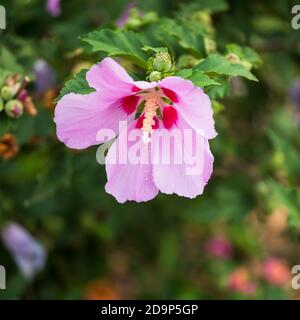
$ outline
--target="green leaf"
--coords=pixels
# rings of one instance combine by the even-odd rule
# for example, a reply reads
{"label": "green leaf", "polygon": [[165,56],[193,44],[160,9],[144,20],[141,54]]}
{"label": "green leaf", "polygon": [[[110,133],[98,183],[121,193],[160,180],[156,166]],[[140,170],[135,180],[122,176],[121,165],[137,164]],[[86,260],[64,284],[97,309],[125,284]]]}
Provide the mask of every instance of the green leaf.
{"label": "green leaf", "polygon": [[169,51],[167,47],[158,47],[144,46],[142,49],[145,51],[151,51],[155,53],[159,53],[164,52],[168,53]]}
{"label": "green leaf", "polygon": [[1,113],[0,114],[0,136],[1,136],[8,132],[12,129],[14,128],[14,121],[6,116],[5,114]]}
{"label": "green leaf", "polygon": [[182,69],[176,73],[176,75],[185,79],[191,80],[195,85],[202,88],[207,86],[214,85],[220,85],[219,83],[204,73],[198,70],[188,69]]}
{"label": "green leaf", "polygon": [[211,78],[207,75],[203,73],[198,70],[194,70],[193,73],[189,79],[197,86],[202,87],[204,87],[212,85],[220,85],[218,82]]}
{"label": "green leaf", "polygon": [[212,102],[212,106],[214,113],[214,115],[218,114],[222,111],[226,109],[225,108],[224,104],[223,104],[216,100],[213,100]]}
{"label": "green leaf", "polygon": [[163,19],[158,27],[157,36],[160,36],[162,42],[167,35],[173,36],[177,40],[179,45],[183,48],[193,52],[197,56],[202,56],[205,51],[204,42],[204,37],[206,34],[205,30],[199,26],[196,31],[187,24],[183,22],[181,23],[177,21],[170,19]]}
{"label": "green leaf", "polygon": [[179,71],[177,71],[175,75],[182,78],[186,79],[190,79],[188,78],[193,74],[193,70],[191,69],[183,69]]}
{"label": "green leaf", "polygon": [[8,70],[10,70],[14,73],[19,73],[23,74],[24,73],[24,69],[18,62],[13,53],[4,46],[3,45],[0,49],[0,67],[2,67]]}
{"label": "green leaf", "polygon": [[223,76],[224,77],[220,77],[217,79],[219,84],[218,86],[210,86],[206,89],[206,93],[210,96],[211,99],[215,100],[224,98],[229,92],[230,89],[229,84],[226,78]]}
{"label": "green leaf", "polygon": [[24,73],[24,69],[23,68],[17,61],[15,57],[12,53],[12,52],[8,50],[4,45],[0,49],[0,87],[2,86],[5,79],[10,75],[17,73]]}
{"label": "green leaf", "polygon": [[212,54],[205,59],[196,66],[195,65],[195,69],[199,70],[205,73],[214,73],[220,75],[235,76],[239,76],[244,77],[250,80],[258,81],[256,77],[241,64],[237,63],[233,63],[229,62],[226,58],[218,54]]}
{"label": "green leaf", "polygon": [[7,76],[8,76],[13,73],[5,69],[0,68],[0,87],[2,87],[5,80]]}
{"label": "green leaf", "polygon": [[108,54],[108,56],[120,56],[128,59],[134,62],[142,68],[146,69],[148,56],[146,52],[142,48],[148,45],[151,46],[151,43],[143,36],[132,31],[124,30],[115,30],[104,29],[100,30],[97,30],[80,37],[80,39],[88,43],[93,47],[93,51],[99,51],[104,52]]}
{"label": "green leaf", "polygon": [[88,70],[84,69],[85,70],[82,70],[74,76],[75,77],[67,82],[66,82],[65,86],[61,91],[57,99],[57,101],[63,97],[65,95],[69,93],[83,94],[87,94],[91,93],[95,91],[93,88],[89,87],[88,83],[86,79],[86,74]]}

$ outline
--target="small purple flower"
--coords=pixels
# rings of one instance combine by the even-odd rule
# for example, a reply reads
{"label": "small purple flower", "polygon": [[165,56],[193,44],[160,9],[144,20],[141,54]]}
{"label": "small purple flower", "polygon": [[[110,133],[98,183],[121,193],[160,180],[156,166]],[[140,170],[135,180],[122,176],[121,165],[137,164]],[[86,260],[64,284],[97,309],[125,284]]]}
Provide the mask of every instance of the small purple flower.
{"label": "small purple flower", "polygon": [[219,237],[217,238],[213,238],[206,242],[205,246],[205,250],[207,254],[215,258],[223,259],[224,260],[228,259],[232,256],[233,252],[233,249],[231,243],[227,240],[223,238]]}
{"label": "small purple flower", "polygon": [[35,63],[33,69],[36,79],[35,84],[37,93],[40,94],[44,93],[45,91],[54,87],[56,82],[56,74],[54,70],[49,64],[48,62],[43,59],[38,59]]}
{"label": "small purple flower", "polygon": [[13,256],[20,270],[26,278],[31,279],[38,271],[42,270],[45,264],[47,255],[45,250],[43,246],[36,240],[21,226],[15,223],[10,223],[6,225],[1,234],[4,244],[8,250]]}
{"label": "small purple flower", "polygon": [[295,105],[296,105],[299,110],[300,108],[300,79],[296,79],[292,85],[291,89],[290,90],[290,98]]}
{"label": "small purple flower", "polygon": [[61,0],[47,0],[46,7],[47,12],[52,16],[55,17],[59,16],[61,13]]}

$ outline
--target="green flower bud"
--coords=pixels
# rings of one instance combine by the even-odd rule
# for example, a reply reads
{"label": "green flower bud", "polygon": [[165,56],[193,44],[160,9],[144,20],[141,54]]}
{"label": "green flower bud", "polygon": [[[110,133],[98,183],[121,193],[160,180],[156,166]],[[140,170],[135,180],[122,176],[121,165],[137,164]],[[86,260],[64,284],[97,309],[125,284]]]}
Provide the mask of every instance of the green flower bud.
{"label": "green flower bud", "polygon": [[4,102],[2,98],[0,96],[0,112],[3,111],[4,107]]}
{"label": "green flower bud", "polygon": [[142,26],[143,23],[142,22],[141,15],[138,9],[136,8],[132,8],[130,11],[129,16],[125,24],[126,27],[130,29],[137,29]]}
{"label": "green flower bud", "polygon": [[157,53],[154,57],[152,63],[152,67],[154,71],[164,72],[168,72],[171,70],[173,63],[172,64],[172,59],[169,53],[165,52],[160,52],[162,53]]}
{"label": "green flower bud", "polygon": [[15,91],[13,87],[5,86],[3,86],[1,90],[1,95],[4,100],[7,101],[13,98],[16,92]]}
{"label": "green flower bud", "polygon": [[23,110],[24,108],[22,103],[18,100],[11,100],[5,104],[5,111],[7,115],[8,116],[15,119],[21,117],[23,114]]}
{"label": "green flower bud", "polygon": [[245,60],[241,60],[241,58],[237,55],[234,53],[229,53],[226,57],[228,61],[234,64],[239,63],[237,64],[242,64],[246,69],[250,71],[252,68],[252,64],[249,62]]}
{"label": "green flower bud", "polygon": [[139,29],[137,28],[141,27],[142,23],[141,19],[137,17],[132,17],[131,19],[130,17],[126,23],[126,27],[130,29]]}
{"label": "green flower bud", "polygon": [[156,71],[152,71],[149,76],[148,78],[151,82],[154,81],[156,82],[161,80],[162,79],[162,75],[161,72]]}
{"label": "green flower bud", "polygon": [[239,63],[241,63],[241,61],[239,57],[234,53],[229,53],[226,57],[228,61],[234,64]]}

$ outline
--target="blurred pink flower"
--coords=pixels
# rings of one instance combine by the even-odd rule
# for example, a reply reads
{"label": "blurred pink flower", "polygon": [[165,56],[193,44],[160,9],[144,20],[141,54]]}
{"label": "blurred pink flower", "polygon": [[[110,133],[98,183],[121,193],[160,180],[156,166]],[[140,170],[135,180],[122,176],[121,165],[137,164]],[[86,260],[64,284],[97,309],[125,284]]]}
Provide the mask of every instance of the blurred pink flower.
{"label": "blurred pink flower", "polygon": [[229,289],[235,292],[237,292],[251,295],[255,293],[257,288],[256,284],[250,281],[249,277],[249,273],[246,268],[242,267],[235,269],[229,276],[228,281],[228,285]]}
{"label": "blurred pink flower", "polygon": [[20,270],[26,278],[33,278],[34,275],[44,267],[46,260],[46,252],[43,246],[35,239],[21,226],[15,223],[10,223],[1,231],[1,236],[3,240],[5,246],[8,250],[13,256]]}
{"label": "blurred pink flower", "polygon": [[273,257],[266,259],[262,264],[262,276],[263,276],[265,280],[274,285],[281,286],[282,286],[289,282],[291,276],[290,269],[287,264],[286,261]]}
{"label": "blurred pink flower", "polygon": [[52,16],[55,17],[59,16],[61,13],[61,0],[47,0],[46,7],[47,12]]}
{"label": "blurred pink flower", "polygon": [[233,248],[231,244],[227,239],[221,237],[217,237],[209,240],[205,243],[205,250],[207,254],[213,257],[226,260],[227,259],[228,259],[232,256],[233,252]]}

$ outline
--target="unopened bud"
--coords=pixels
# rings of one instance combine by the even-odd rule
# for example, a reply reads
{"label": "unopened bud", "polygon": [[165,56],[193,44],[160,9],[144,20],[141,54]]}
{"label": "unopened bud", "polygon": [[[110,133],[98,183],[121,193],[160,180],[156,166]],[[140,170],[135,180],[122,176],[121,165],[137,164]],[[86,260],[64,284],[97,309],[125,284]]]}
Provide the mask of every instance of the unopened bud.
{"label": "unopened bud", "polygon": [[130,29],[135,29],[139,28],[142,24],[142,22],[140,18],[138,17],[132,17],[131,19],[130,17],[126,23],[126,27]]}
{"label": "unopened bud", "polygon": [[22,102],[24,109],[28,114],[32,116],[36,116],[37,114],[37,110],[33,102],[31,97],[29,95],[28,91],[25,89],[23,89],[18,95],[17,97],[20,102]]}
{"label": "unopened bud", "polygon": [[8,102],[7,102],[5,106],[5,111],[8,116],[15,119],[21,117],[23,113],[23,108],[24,110],[23,104],[18,100],[12,100]]}
{"label": "unopened bud", "polygon": [[22,102],[24,102],[28,96],[29,95],[27,90],[23,89],[23,91],[22,89],[20,93],[19,93],[17,98]]}
{"label": "unopened bud", "polygon": [[18,74],[13,74],[15,75],[11,75],[6,78],[4,82],[4,85],[12,87],[13,86],[20,82],[20,75]]}
{"label": "unopened bud", "polygon": [[245,60],[241,60],[239,56],[234,53],[229,53],[226,57],[228,61],[234,64],[239,64],[243,65],[246,69],[250,71],[252,68],[252,64],[249,62]]}
{"label": "unopened bud", "polygon": [[13,98],[16,93],[15,89],[13,88],[15,87],[5,86],[3,87],[2,87],[1,91],[1,95],[4,100],[7,101]]}
{"label": "unopened bud", "polygon": [[161,72],[156,71],[152,71],[149,76],[149,79],[152,83],[152,81],[156,82],[161,80],[162,78]]}
{"label": "unopened bud", "polygon": [[143,22],[142,19],[143,15],[133,4],[133,8],[132,6],[129,11],[129,15],[126,22],[125,21],[125,26],[130,29],[136,29],[142,26]]}
{"label": "unopened bud", "polygon": [[152,64],[152,67],[154,71],[164,72],[168,72],[171,70],[172,66],[172,59],[169,53],[165,52],[160,52],[162,53],[158,53],[154,56]]}
{"label": "unopened bud", "polygon": [[234,63],[240,63],[241,61],[239,57],[234,53],[229,53],[226,57],[229,62]]}

